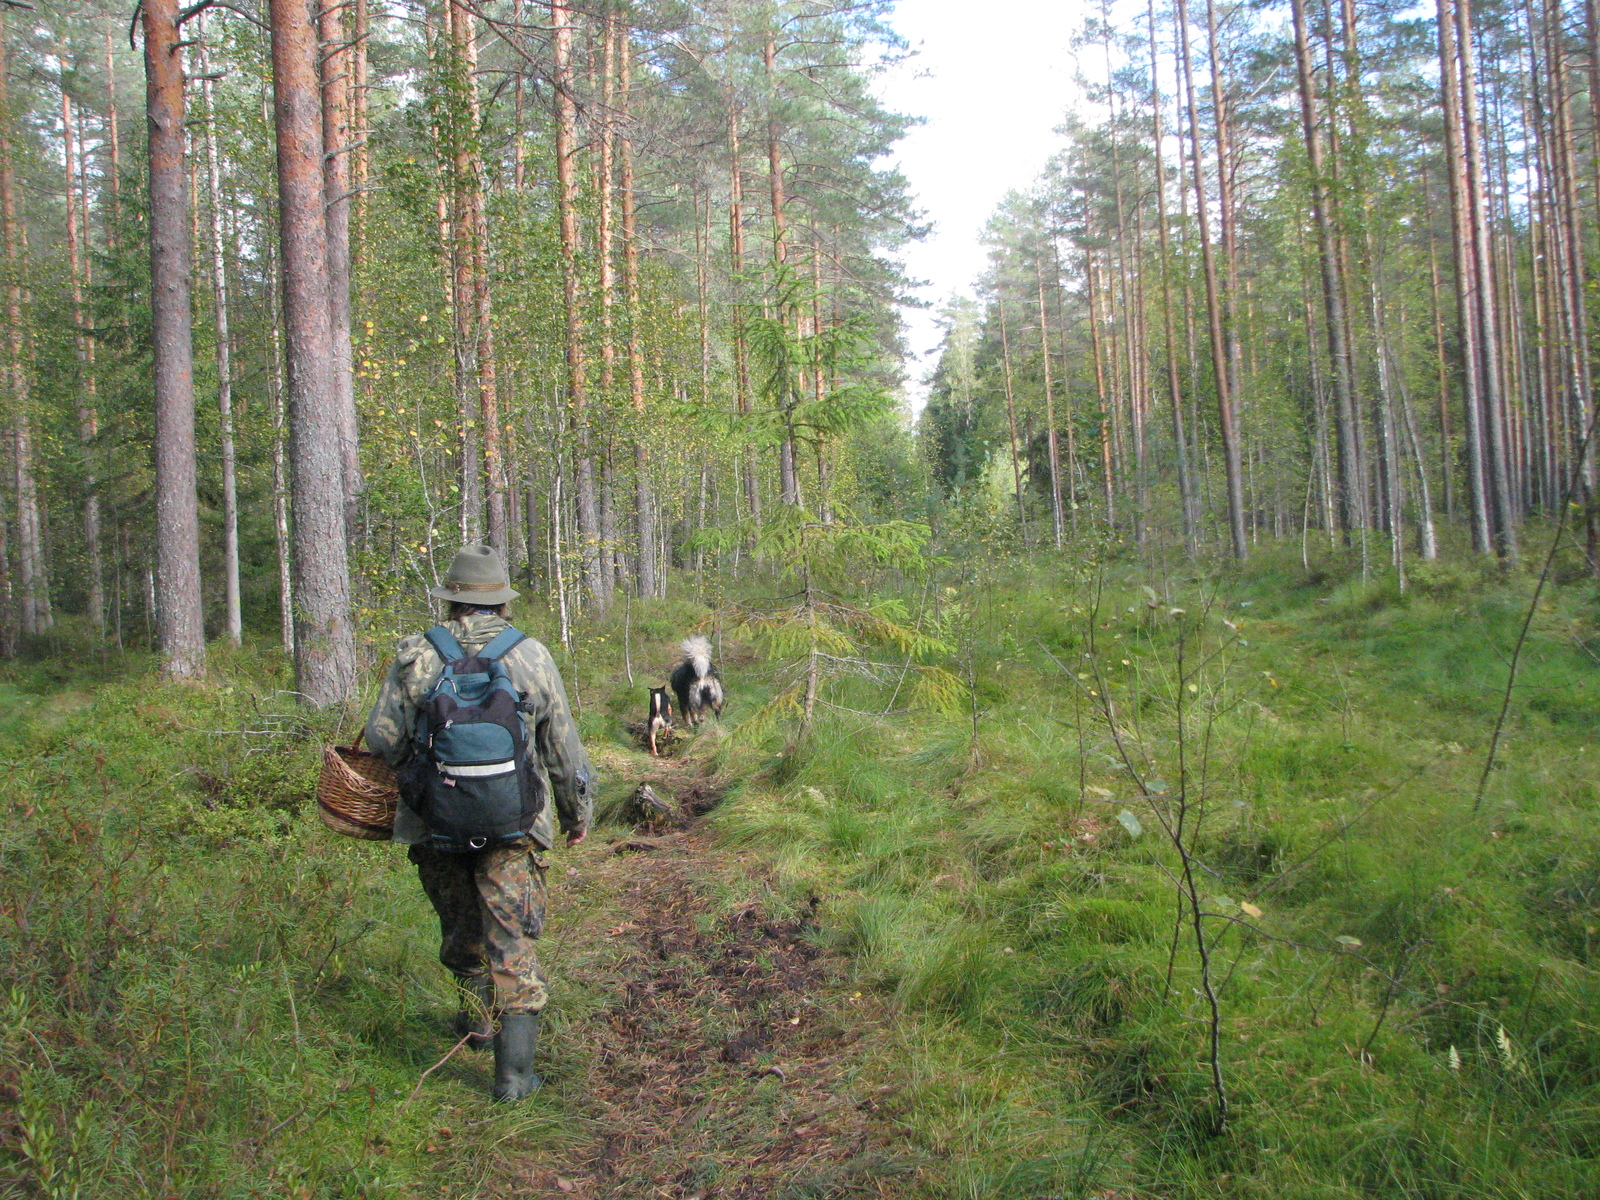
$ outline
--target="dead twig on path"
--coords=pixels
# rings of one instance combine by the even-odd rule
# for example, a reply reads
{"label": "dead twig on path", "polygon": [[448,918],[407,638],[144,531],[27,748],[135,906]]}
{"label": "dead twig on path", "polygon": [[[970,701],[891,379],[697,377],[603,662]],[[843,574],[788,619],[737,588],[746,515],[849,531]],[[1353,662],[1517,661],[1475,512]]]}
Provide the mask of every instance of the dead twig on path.
{"label": "dead twig on path", "polygon": [[404,1112],[420,1092],[428,1076],[444,1064],[471,1039],[472,1035],[470,1032],[465,1035],[446,1052],[444,1056],[422,1073],[412,1091],[397,1111],[397,1115]]}

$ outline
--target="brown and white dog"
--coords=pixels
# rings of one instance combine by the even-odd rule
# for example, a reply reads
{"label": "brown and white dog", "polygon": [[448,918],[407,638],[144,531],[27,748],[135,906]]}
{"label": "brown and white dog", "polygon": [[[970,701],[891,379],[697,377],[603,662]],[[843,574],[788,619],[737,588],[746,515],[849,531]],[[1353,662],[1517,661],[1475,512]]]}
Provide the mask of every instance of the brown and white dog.
{"label": "brown and white dog", "polygon": [[649,749],[652,756],[659,756],[657,741],[658,734],[672,728],[672,708],[667,688],[650,688],[649,710],[647,717],[647,728]]}
{"label": "brown and white dog", "polygon": [[719,716],[724,702],[724,695],[719,676],[711,661],[711,645],[705,637],[696,634],[681,642],[683,658],[671,673],[669,683],[678,699],[680,709],[690,727],[698,725],[709,711]]}

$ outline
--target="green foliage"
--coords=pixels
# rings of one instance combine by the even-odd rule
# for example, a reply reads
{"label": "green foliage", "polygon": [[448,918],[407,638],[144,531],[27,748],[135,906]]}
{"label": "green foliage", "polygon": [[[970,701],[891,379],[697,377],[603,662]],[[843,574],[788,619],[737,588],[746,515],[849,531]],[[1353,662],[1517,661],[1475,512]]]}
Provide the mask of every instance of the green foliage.
{"label": "green foliage", "polygon": [[[1563,692],[1586,713],[1583,641],[1594,633],[1588,587],[1557,588],[1534,627],[1531,685],[1515,704],[1506,760],[1476,821],[1469,803],[1493,705],[1463,711],[1458,656],[1487,676],[1524,585],[1334,607],[1291,566],[1192,584],[1113,570],[1042,588],[1019,566],[1006,575],[896,577],[870,554],[829,557],[819,535],[806,551],[857,592],[849,606],[926,638],[889,645],[981,685],[976,733],[964,686],[958,713],[864,715],[886,695],[873,681],[836,676],[804,747],[775,758],[761,751],[762,708],[785,682],[725,620],[723,666],[742,726],[715,751],[741,782],[709,819],[723,842],[773,869],[794,904],[821,896],[819,937],[848,957],[855,991],[887,1012],[860,1070],[893,1098],[895,1129],[927,1166],[894,1195],[1091,1194],[1120,1189],[1193,1197],[1587,1195],[1596,1184],[1600,1042],[1593,1029],[1600,859],[1588,718],[1552,715],[1540,698]],[[152,1161],[178,1196],[472,1194],[487,1146],[528,1153],[571,1123],[572,1044],[556,1022],[550,1092],[518,1116],[489,1111],[480,1057],[445,1065],[408,1106],[417,1076],[439,1057],[450,998],[432,954],[431,917],[400,855],[325,835],[306,808],[317,746],[332,730],[290,708],[277,658],[243,652],[210,687],[155,688],[140,658],[16,665],[1,680],[0,747],[16,786],[0,837],[0,902],[15,916],[0,933],[6,1184],[41,1195],[147,1194]],[[1193,955],[1172,956],[1175,859],[1159,835],[1158,804],[1174,796],[1176,626],[1196,653],[1229,647],[1194,678],[1192,772],[1206,922],[1221,990],[1223,1063],[1234,1104],[1233,1132],[1210,1141]],[[622,676],[668,665],[680,632],[713,616],[676,600],[575,627],[573,656],[558,648],[591,743],[604,750],[644,701]],[[1152,797],[1141,795],[1094,710],[1039,644],[1114,702]],[[617,804],[632,784],[606,777],[600,803]],[[864,644],[873,625],[842,623],[841,635]],[[549,618],[535,609],[523,626],[543,634]],[[1144,827],[1136,839],[1117,820],[1127,811]]]}
{"label": "green foliage", "polygon": [[[901,602],[893,598],[868,602],[855,601],[828,587],[859,589],[861,572],[874,571],[916,576],[929,570],[928,527],[907,520],[865,524],[846,512],[834,520],[820,521],[799,506],[783,506],[754,532],[755,551],[778,564],[777,580],[787,595],[732,604],[726,611],[734,629],[760,646],[774,662],[780,689],[740,730],[745,738],[762,738],[781,722],[796,727],[791,746],[806,740],[817,706],[842,707],[823,693],[847,681],[870,681],[880,693],[895,678],[891,706],[904,690],[908,704],[925,709],[949,712],[960,701],[961,682],[945,667],[919,660],[948,651],[947,643],[923,630]],[[867,657],[871,651],[887,651],[902,656],[899,665]]]}
{"label": "green foliage", "polygon": [[[1593,679],[1572,639],[1588,632],[1586,587],[1558,591],[1535,626],[1535,679],[1514,707],[1511,756],[1493,781],[1485,820],[1470,818],[1471,790],[1495,706],[1461,707],[1464,679],[1492,693],[1523,585],[1432,595],[1322,605],[1333,580],[1305,587],[1298,567],[1267,565],[1242,577],[1184,585],[1113,571],[1079,589],[1046,590],[953,580],[929,629],[960,630],[985,685],[973,754],[968,722],[922,717],[912,725],[833,712],[818,717],[809,752],[754,784],[714,817],[724,836],[772,854],[788,887],[827,895],[825,927],[896,1017],[875,1069],[903,1098],[902,1128],[933,1155],[961,1152],[929,1192],[959,1196],[1026,1161],[1050,1187],[1196,1197],[1580,1195],[1600,1184],[1592,1092],[1600,1078],[1600,1041],[1583,1014],[1600,1001],[1592,966],[1600,846],[1587,816],[1595,802],[1587,718],[1550,715],[1549,696],[1582,713]],[[1221,995],[1223,1065],[1234,1104],[1234,1132],[1215,1143],[1205,1133],[1204,1015],[1192,953],[1173,955],[1176,859],[1158,836],[1157,808],[1175,795],[1175,637],[1167,608],[1181,608],[1195,663],[1189,767],[1208,936]],[[1157,795],[1142,797],[1104,725],[1027,634],[1036,629],[1050,649],[1115,701],[1121,734]],[[1052,1111],[1060,1158],[1043,1167],[1031,1141],[1042,1110]],[[1128,810],[1145,828],[1134,840],[1116,819]]]}
{"label": "green foliage", "polygon": [[157,687],[142,659],[81,662],[68,674],[44,664],[7,673],[0,750],[13,791],[0,832],[0,904],[10,916],[0,937],[0,1103],[7,1129],[0,1143],[0,1191],[70,1200],[104,1196],[395,1198],[472,1185],[485,1168],[476,1151],[438,1132],[470,1117],[511,1145],[551,1137],[559,1104],[544,1100],[515,1115],[489,1111],[486,1067],[477,1055],[436,1072],[434,1088],[407,1103],[417,1078],[447,1047],[443,1021],[454,1001],[434,958],[435,925],[402,853],[392,847],[337,839],[320,826],[309,799],[320,744],[333,730],[298,713],[268,656],[239,655],[213,686]]}

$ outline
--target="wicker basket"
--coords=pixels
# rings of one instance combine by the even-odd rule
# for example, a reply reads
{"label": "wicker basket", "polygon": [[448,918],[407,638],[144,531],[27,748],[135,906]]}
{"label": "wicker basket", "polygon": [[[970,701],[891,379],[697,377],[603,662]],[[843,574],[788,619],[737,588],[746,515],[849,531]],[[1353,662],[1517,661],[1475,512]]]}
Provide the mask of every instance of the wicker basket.
{"label": "wicker basket", "polygon": [[325,747],[317,788],[318,812],[324,824],[339,834],[365,840],[391,840],[398,797],[396,774],[380,756],[359,749],[360,733],[350,747],[334,745]]}

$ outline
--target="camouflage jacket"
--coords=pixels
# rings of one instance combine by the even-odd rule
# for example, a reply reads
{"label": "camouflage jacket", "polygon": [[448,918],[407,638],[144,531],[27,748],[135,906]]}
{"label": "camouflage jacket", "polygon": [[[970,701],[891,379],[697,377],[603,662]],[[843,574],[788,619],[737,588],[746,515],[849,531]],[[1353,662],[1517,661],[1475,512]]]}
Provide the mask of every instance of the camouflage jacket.
{"label": "camouflage jacket", "polygon": [[[588,829],[592,816],[591,767],[580,741],[557,666],[545,645],[529,636],[501,659],[524,698],[532,773],[545,803],[530,832],[534,841],[547,850],[553,845],[552,804],[563,834]],[[400,639],[396,661],[383,684],[365,727],[365,741],[369,748],[397,768],[411,756],[414,726],[421,703],[443,668],[443,660],[420,633]],[[477,613],[445,623],[467,652],[485,645],[509,625],[499,616]],[[415,844],[427,840],[422,820],[402,801],[397,810],[393,841]]]}

